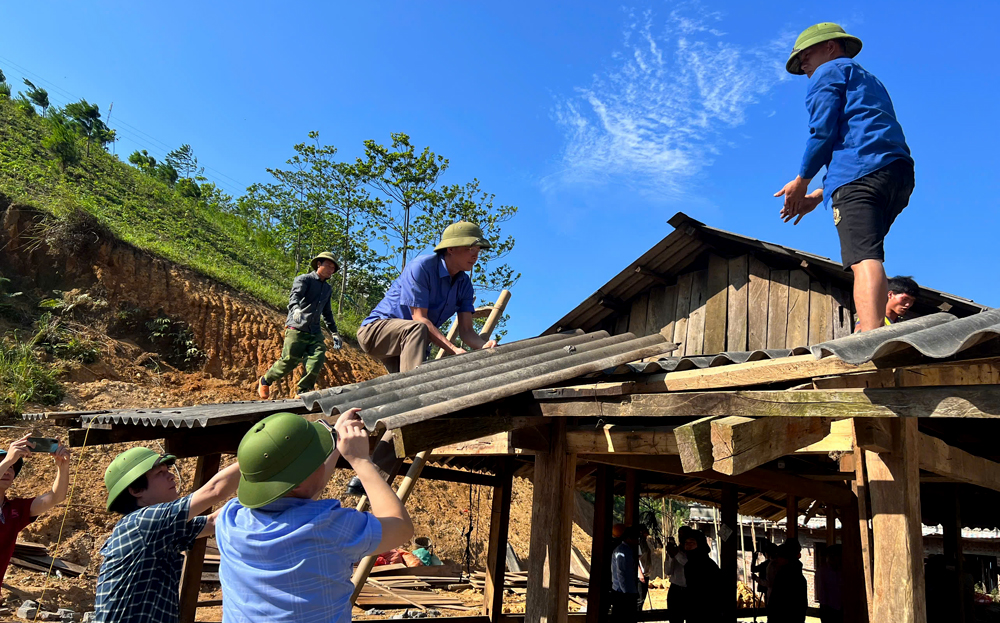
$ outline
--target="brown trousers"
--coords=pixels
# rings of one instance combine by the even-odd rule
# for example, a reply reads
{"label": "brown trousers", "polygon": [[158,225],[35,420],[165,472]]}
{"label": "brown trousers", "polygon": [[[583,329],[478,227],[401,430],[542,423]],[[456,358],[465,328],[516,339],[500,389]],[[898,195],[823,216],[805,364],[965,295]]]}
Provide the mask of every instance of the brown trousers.
{"label": "brown trousers", "polygon": [[430,340],[428,327],[419,321],[399,319],[380,319],[363,326],[357,330],[358,343],[365,353],[381,361],[385,366],[389,373],[403,372],[416,368],[423,362]]}

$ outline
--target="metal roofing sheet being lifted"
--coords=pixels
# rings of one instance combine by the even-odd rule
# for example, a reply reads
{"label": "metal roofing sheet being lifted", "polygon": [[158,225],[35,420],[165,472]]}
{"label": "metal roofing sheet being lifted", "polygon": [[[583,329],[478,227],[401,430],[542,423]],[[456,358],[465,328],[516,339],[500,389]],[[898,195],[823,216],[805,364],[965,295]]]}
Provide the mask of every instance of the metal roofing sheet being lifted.
{"label": "metal roofing sheet being lifted", "polygon": [[361,416],[370,431],[377,428],[394,429],[497,400],[631,362],[664,354],[675,349],[676,345],[658,334],[637,338],[630,334],[610,336],[604,331],[585,334],[578,332],[550,335],[516,342],[503,346],[430,362],[405,373],[390,375],[362,383],[303,394],[302,400],[311,410],[318,406],[327,416],[356,407],[362,409]]}

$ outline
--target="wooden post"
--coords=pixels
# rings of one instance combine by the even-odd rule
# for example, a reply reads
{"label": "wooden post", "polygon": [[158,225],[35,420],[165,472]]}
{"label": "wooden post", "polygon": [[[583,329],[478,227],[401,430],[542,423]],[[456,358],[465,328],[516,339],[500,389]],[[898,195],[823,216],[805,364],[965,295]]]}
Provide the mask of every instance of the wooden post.
{"label": "wooden post", "polygon": [[788,494],[786,497],[786,540],[798,539],[798,497]]}
{"label": "wooden post", "polygon": [[737,574],[737,547],[738,541],[741,537],[737,520],[738,508],[738,488],[735,484],[722,484],[721,531],[725,535],[718,535],[721,560],[723,606],[724,620],[729,621],[736,621]]}
{"label": "wooden post", "polygon": [[537,452],[535,458],[529,562],[529,584],[526,597],[525,621],[544,623],[566,623],[568,619],[569,573],[573,509],[574,505],[576,455],[568,453],[565,418],[557,418],[551,429],[549,452]]}
{"label": "wooden post", "polygon": [[853,505],[840,508],[842,528],[841,536],[843,555],[842,564],[844,620],[865,623],[869,621],[869,600],[867,596],[868,583],[865,579],[865,566],[863,562],[864,553],[862,548],[861,531],[867,532],[867,523],[858,520],[859,513],[858,506]]}
{"label": "wooden post", "polygon": [[638,518],[639,501],[637,473],[633,468],[626,471],[626,488],[625,497],[624,526],[631,527],[637,526]]}
{"label": "wooden post", "polygon": [[489,618],[491,622],[496,623],[502,614],[508,534],[512,488],[512,480],[514,471],[513,456],[500,458],[498,473],[498,482],[493,491],[489,542],[487,554],[486,577],[484,592],[483,614]]}
{"label": "wooden post", "polygon": [[[195,539],[194,544],[186,554],[180,582],[180,613],[179,622],[184,623],[193,623],[195,619],[200,588],[207,539]],[[221,462],[221,454],[216,453],[198,457],[193,488],[195,491],[205,485],[219,470]],[[201,515],[208,515],[212,509],[207,509]]]}
{"label": "wooden post", "polygon": [[925,591],[920,507],[919,458],[919,443],[916,418],[901,418],[890,423],[892,434],[892,452],[880,454],[866,450],[866,458],[873,525],[873,620],[900,623],[926,623]]}
{"label": "wooden post", "polygon": [[610,587],[611,543],[610,538],[613,519],[614,495],[614,467],[601,464],[596,472],[594,529],[592,543],[590,576],[587,599],[587,605],[586,623],[603,623],[608,606],[607,597]]}
{"label": "wooden post", "polygon": [[871,510],[866,453],[857,443],[858,429],[855,425],[855,449],[854,453],[855,473],[855,479],[851,485],[857,497],[857,507],[852,516],[857,518],[859,524],[857,533],[859,541],[858,548],[861,559],[868,619],[873,621],[874,589],[872,536],[870,522]]}
{"label": "wooden post", "polygon": [[830,504],[826,504],[826,545],[829,547],[836,545],[836,527],[837,517],[836,508]]}
{"label": "wooden post", "polygon": [[942,498],[946,501],[945,505],[946,517],[942,524],[943,530],[943,551],[946,561],[946,565],[955,569],[954,581],[948,586],[944,588],[946,595],[944,601],[951,604],[950,611],[954,613],[954,621],[964,622],[966,618],[962,579],[963,571],[963,558],[961,538],[962,525],[957,484],[945,485],[947,492]]}
{"label": "wooden post", "polygon": [[[415,455],[407,473],[396,492],[398,499],[405,505],[423,469],[430,451],[424,451]],[[354,589],[351,599],[353,605],[360,594],[377,558],[377,554],[363,558],[359,563],[352,577]]]}

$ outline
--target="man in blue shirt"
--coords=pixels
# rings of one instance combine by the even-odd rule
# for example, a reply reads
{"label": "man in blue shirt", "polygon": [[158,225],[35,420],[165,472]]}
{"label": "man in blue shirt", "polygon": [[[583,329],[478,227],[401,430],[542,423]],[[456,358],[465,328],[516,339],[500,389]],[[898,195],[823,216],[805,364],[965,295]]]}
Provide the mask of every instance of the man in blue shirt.
{"label": "man in blue shirt", "polygon": [[[811,78],[806,98],[810,134],[798,176],[774,195],[785,199],[780,215],[785,222],[795,218],[795,225],[821,202],[832,202],[834,221],[840,238],[844,268],[854,273],[854,296],[860,332],[882,327],[888,291],[884,266],[884,239],[896,217],[907,205],[914,186],[913,161],[888,93],[880,81],[853,60],[863,47],[860,39],[849,35],[836,23],[820,23],[801,32],[786,65],[787,72]],[[822,188],[806,195],[809,183],[824,165],[828,169]]]}
{"label": "man in blue shirt", "polygon": [[475,294],[469,274],[478,259],[480,249],[492,248],[479,227],[473,223],[457,222],[446,228],[434,254],[419,256],[410,262],[390,287],[383,299],[363,322],[357,333],[358,342],[364,352],[381,361],[390,373],[403,372],[415,368],[423,362],[429,345],[434,344],[452,354],[463,354],[465,350],[451,343],[439,329],[456,312],[460,338],[473,349],[490,348],[497,344],[494,340],[485,340],[478,335],[473,324]]}
{"label": "man in blue shirt", "polygon": [[[238,498],[223,506],[216,529],[220,558],[219,574],[223,593],[223,619],[229,623],[287,622],[304,623],[347,623],[351,622],[352,566],[365,556],[400,546],[413,535],[413,526],[405,507],[368,458],[368,435],[356,409],[347,410],[336,420],[336,439],[325,422],[310,422],[292,413],[277,413],[256,424],[242,439],[237,454],[242,475],[238,489]],[[340,456],[344,457],[360,477],[368,491],[372,512],[366,513],[343,507],[337,499],[315,500],[327,486]]]}
{"label": "man in blue shirt", "polygon": [[624,622],[636,620],[637,612],[642,606],[638,600],[639,595],[638,580],[639,572],[636,553],[639,541],[638,529],[633,526],[624,528],[622,542],[612,551],[612,610],[613,620]]}

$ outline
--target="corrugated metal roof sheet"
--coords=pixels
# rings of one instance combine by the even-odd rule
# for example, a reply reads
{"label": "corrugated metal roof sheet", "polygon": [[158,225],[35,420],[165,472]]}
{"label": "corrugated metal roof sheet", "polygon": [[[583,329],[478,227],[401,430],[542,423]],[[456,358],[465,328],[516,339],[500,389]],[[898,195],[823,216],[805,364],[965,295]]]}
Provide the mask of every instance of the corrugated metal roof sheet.
{"label": "corrugated metal roof sheet", "polygon": [[327,415],[357,407],[362,409],[361,415],[370,431],[380,427],[390,430],[575,378],[579,376],[665,353],[674,349],[675,345],[659,334],[638,338],[630,334],[611,336],[602,331],[588,334],[574,333],[545,336],[429,363],[403,374],[392,375],[345,387],[311,392],[301,397],[310,410],[318,406]]}
{"label": "corrugated metal roof sheet", "polygon": [[303,413],[307,412],[301,400],[290,399],[286,400],[247,401],[178,407],[161,408],[119,409],[100,411],[48,412],[24,414],[23,418],[27,420],[50,420],[59,421],[78,420],[83,423],[112,424],[123,424],[183,428],[194,428],[260,419],[274,413],[283,412]]}
{"label": "corrugated metal roof sheet", "polygon": [[[589,331],[597,328],[603,319],[615,312],[603,303],[627,302],[637,294],[659,283],[649,272],[675,276],[681,273],[705,251],[713,248],[727,256],[752,252],[763,258],[768,257],[776,262],[798,268],[804,261],[812,270],[821,272],[842,287],[850,287],[851,278],[843,269],[842,264],[828,258],[710,227],[680,212],[667,221],[676,229],[545,331],[547,335],[562,330],[577,328]],[[918,304],[929,308],[955,312],[961,316],[978,313],[989,308],[968,299],[921,286]]]}

